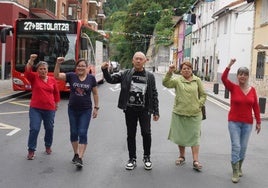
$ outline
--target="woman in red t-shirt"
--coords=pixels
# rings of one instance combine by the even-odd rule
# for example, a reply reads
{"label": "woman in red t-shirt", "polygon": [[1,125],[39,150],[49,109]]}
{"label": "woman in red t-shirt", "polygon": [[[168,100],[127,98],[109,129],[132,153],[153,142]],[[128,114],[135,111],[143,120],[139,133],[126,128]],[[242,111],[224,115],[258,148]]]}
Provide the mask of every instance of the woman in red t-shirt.
{"label": "woman in red t-shirt", "polygon": [[241,168],[246,152],[248,141],[252,130],[253,122],[252,109],[256,120],[256,127],[257,135],[260,131],[261,127],[260,111],[256,92],[255,88],[248,84],[249,74],[248,68],[244,67],[240,67],[237,72],[237,77],[238,83],[236,84],[232,82],[228,79],[228,76],[231,66],[235,63],[236,59],[231,59],[229,64],[226,68],[222,75],[222,81],[226,88],[230,91],[231,95],[230,106],[230,110],[228,116],[228,127],[230,135],[232,148],[231,155],[231,162],[233,171],[232,182],[237,183],[242,175],[242,171]]}
{"label": "woman in red t-shirt", "polygon": [[42,120],[44,125],[45,131],[44,142],[45,140],[46,153],[49,154],[52,152],[51,147],[53,139],[54,120],[55,114],[58,104],[60,100],[60,96],[56,81],[54,77],[48,76],[48,65],[45,61],[40,61],[35,67],[37,72],[33,72],[32,69],[35,59],[36,61],[37,55],[35,54],[31,54],[30,58],[27,63],[25,69],[25,74],[26,78],[30,81],[32,89],[32,95],[31,99],[29,112],[30,124],[30,128],[28,142],[28,153],[27,160],[33,160],[35,155],[34,155],[37,145],[37,139],[40,129]]}

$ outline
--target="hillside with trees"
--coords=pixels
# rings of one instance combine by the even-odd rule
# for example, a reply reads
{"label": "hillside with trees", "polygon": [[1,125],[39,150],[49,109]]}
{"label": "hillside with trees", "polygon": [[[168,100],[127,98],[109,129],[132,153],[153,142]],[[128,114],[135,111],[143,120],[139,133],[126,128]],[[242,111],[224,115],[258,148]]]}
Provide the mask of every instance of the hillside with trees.
{"label": "hillside with trees", "polygon": [[129,68],[132,62],[131,60],[134,52],[141,51],[146,54],[151,38],[154,37],[156,45],[169,45],[173,42],[172,38],[173,34],[173,25],[172,18],[175,16],[180,16],[187,12],[194,1],[192,0],[164,0],[108,0],[104,5],[104,10],[107,17],[105,23],[105,31],[110,37],[110,59],[120,62],[121,66],[124,68]]}

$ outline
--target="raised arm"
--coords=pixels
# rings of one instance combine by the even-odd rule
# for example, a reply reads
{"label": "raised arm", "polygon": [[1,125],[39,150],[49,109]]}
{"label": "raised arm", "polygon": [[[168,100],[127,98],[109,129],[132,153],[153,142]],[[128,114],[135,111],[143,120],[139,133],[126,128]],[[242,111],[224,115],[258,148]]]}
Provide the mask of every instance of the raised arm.
{"label": "raised arm", "polygon": [[30,72],[32,69],[32,67],[36,58],[37,58],[37,54],[31,54],[29,59],[26,65],[26,71]]}
{"label": "raised arm", "polygon": [[232,82],[228,79],[228,75],[232,65],[236,62],[236,59],[231,59],[228,65],[224,71],[222,75],[221,79],[225,87],[230,90],[232,86]]}
{"label": "raised arm", "polygon": [[169,65],[169,69],[164,77],[162,81],[162,85],[168,88],[175,88],[176,84],[177,86],[177,81],[175,79],[174,80],[172,76],[174,71],[175,71],[175,66],[176,65],[173,64]]}
{"label": "raised arm", "polygon": [[108,70],[109,64],[106,62],[105,62],[101,65],[101,69],[103,73],[103,75],[105,79],[108,83],[113,84],[120,83],[121,81],[122,74],[121,72],[111,75]]}
{"label": "raised arm", "polygon": [[54,77],[57,79],[66,81],[66,75],[65,73],[61,73],[60,71],[60,67],[61,63],[65,62],[64,61],[64,57],[58,57],[56,61],[55,67],[54,70]]}

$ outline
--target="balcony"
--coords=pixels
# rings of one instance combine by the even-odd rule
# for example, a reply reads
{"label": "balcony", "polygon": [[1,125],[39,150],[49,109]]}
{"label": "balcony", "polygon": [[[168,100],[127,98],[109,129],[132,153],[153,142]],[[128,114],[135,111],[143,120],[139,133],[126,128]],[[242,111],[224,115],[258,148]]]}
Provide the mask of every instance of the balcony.
{"label": "balcony", "polygon": [[56,17],[56,2],[53,0],[30,0],[30,6],[29,8],[31,13],[40,18],[45,19],[55,19]]}
{"label": "balcony", "polygon": [[69,0],[68,3],[71,4],[80,4],[81,5],[82,4],[82,0]]}

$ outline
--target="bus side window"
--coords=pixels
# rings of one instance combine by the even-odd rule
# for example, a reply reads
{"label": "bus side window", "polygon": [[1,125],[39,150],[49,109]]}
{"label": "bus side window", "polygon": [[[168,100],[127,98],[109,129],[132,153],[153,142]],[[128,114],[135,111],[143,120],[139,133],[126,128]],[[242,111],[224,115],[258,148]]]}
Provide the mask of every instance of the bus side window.
{"label": "bus side window", "polygon": [[79,58],[83,58],[87,60],[88,58],[88,42],[87,38],[83,37],[81,39],[80,49],[81,48],[79,55]]}
{"label": "bus side window", "polygon": [[88,44],[88,42],[86,38],[81,38],[81,50],[87,50],[88,48],[87,42]]}

